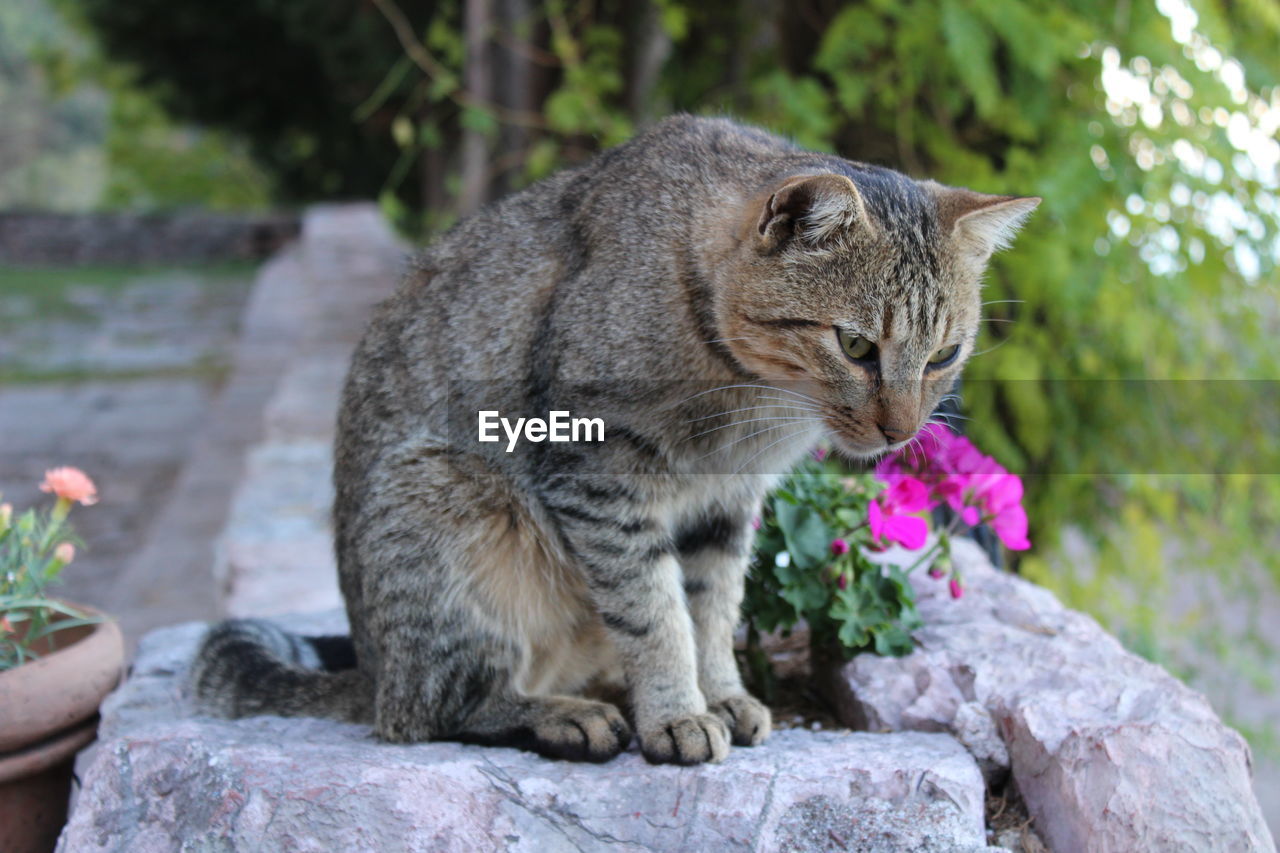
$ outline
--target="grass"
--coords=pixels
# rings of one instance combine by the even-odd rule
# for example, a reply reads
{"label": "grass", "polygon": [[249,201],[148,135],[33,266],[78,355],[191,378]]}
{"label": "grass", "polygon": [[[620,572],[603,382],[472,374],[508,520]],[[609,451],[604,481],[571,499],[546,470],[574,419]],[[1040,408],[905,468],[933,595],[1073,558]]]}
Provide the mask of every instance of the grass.
{"label": "grass", "polygon": [[[144,280],[170,275],[197,275],[212,286],[243,281],[252,275],[257,265],[247,262],[236,262],[187,267],[99,266],[60,268],[40,268],[0,266],[0,327],[52,319],[92,322],[95,318],[94,314],[71,300],[69,295],[73,289],[89,288],[118,293]],[[20,313],[12,309],[15,298],[31,308]]]}
{"label": "grass", "polygon": [[47,383],[68,384],[91,382],[125,382],[152,379],[190,379],[218,383],[226,379],[230,371],[230,365],[208,361],[202,361],[194,364],[181,366],[114,370],[79,367],[55,369],[41,369],[18,364],[0,366],[0,386],[26,385]]}
{"label": "grass", "polygon": [[[0,365],[0,384],[77,383],[96,381],[114,382],[161,378],[185,378],[215,382],[225,379],[228,369],[223,357],[208,353],[193,357],[188,363],[169,363],[138,367],[98,362],[96,355],[49,363],[42,356],[49,346],[62,347],[74,342],[83,329],[91,335],[113,319],[138,310],[138,299],[130,294],[139,288],[160,293],[169,279],[177,287],[203,294],[187,316],[168,317],[170,328],[173,322],[209,323],[213,298],[220,311],[239,311],[233,307],[247,291],[258,265],[241,262],[188,266],[97,266],[58,268],[23,268],[0,266],[0,334],[8,335],[10,346],[0,348],[5,355]],[[131,346],[146,345],[146,329],[130,332]]]}

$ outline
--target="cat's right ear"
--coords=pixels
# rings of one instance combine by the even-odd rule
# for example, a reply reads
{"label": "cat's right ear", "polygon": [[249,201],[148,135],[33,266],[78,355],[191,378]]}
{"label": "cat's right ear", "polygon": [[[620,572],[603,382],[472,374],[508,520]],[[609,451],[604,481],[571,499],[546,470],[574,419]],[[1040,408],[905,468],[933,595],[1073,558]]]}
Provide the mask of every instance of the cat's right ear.
{"label": "cat's right ear", "polygon": [[760,205],[755,227],[762,248],[771,252],[791,240],[798,240],[813,246],[826,242],[838,233],[857,227],[872,228],[861,194],[852,181],[845,176],[827,173],[789,178],[776,188]]}

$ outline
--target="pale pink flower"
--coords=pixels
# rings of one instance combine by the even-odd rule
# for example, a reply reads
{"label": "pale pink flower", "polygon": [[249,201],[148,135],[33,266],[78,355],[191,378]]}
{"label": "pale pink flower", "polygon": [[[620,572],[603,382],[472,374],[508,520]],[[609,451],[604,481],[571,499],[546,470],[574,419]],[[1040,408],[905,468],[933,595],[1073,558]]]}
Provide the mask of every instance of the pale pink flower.
{"label": "pale pink flower", "polygon": [[80,469],[72,467],[60,467],[46,471],[44,480],[40,486],[41,491],[55,494],[58,498],[88,506],[97,502],[96,486],[90,478]]}
{"label": "pale pink flower", "polygon": [[54,556],[56,560],[65,565],[72,562],[75,556],[75,548],[73,544],[69,542],[62,542],[54,550]]}
{"label": "pale pink flower", "polygon": [[12,625],[7,616],[0,616],[0,633],[11,634],[16,632]]}

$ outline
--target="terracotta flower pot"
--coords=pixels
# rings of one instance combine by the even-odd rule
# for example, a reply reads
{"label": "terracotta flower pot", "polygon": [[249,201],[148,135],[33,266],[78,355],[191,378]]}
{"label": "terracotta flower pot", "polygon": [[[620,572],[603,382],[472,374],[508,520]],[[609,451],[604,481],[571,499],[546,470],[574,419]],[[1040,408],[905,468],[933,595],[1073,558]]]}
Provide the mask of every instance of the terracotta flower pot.
{"label": "terracotta flower pot", "polygon": [[[53,849],[65,820],[75,754],[96,736],[98,705],[120,680],[125,649],[119,627],[112,621],[72,628],[52,634],[55,650],[49,651],[48,638],[35,646],[41,658],[0,674],[0,851],[7,853],[44,853]],[[91,608],[73,605],[86,612],[103,616]]]}

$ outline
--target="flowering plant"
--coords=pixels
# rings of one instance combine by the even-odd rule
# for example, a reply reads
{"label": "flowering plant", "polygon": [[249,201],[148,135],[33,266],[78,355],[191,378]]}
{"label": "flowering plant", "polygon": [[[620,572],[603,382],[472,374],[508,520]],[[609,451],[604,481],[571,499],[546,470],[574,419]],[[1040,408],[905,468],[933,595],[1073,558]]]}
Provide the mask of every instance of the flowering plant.
{"label": "flowering plant", "polygon": [[15,667],[39,656],[38,649],[55,649],[55,632],[100,620],[46,595],[46,587],[57,580],[62,570],[74,559],[78,540],[67,520],[73,504],[91,505],[97,501],[96,488],[91,479],[78,469],[64,467],[48,471],[39,489],[55,496],[54,505],[44,510],[33,508],[16,517],[10,504],[0,502],[0,671]]}
{"label": "flowering plant", "polygon": [[[911,632],[921,624],[908,574],[926,566],[932,579],[947,580],[952,598],[963,596],[963,580],[950,561],[950,539],[978,525],[988,524],[1009,550],[1029,549],[1021,479],[978,450],[970,441],[938,424],[929,424],[917,441],[883,459],[872,474],[851,475],[819,450],[770,496],[758,528],[755,561],[747,583],[745,609],[752,666],[760,668],[759,632],[791,628],[802,618],[807,622],[814,648],[838,648],[846,658],[867,649],[886,655],[904,655],[912,650]],[[913,553],[904,566],[883,555],[893,544]],[[950,509],[950,521],[931,527],[931,521],[943,505]]]}

